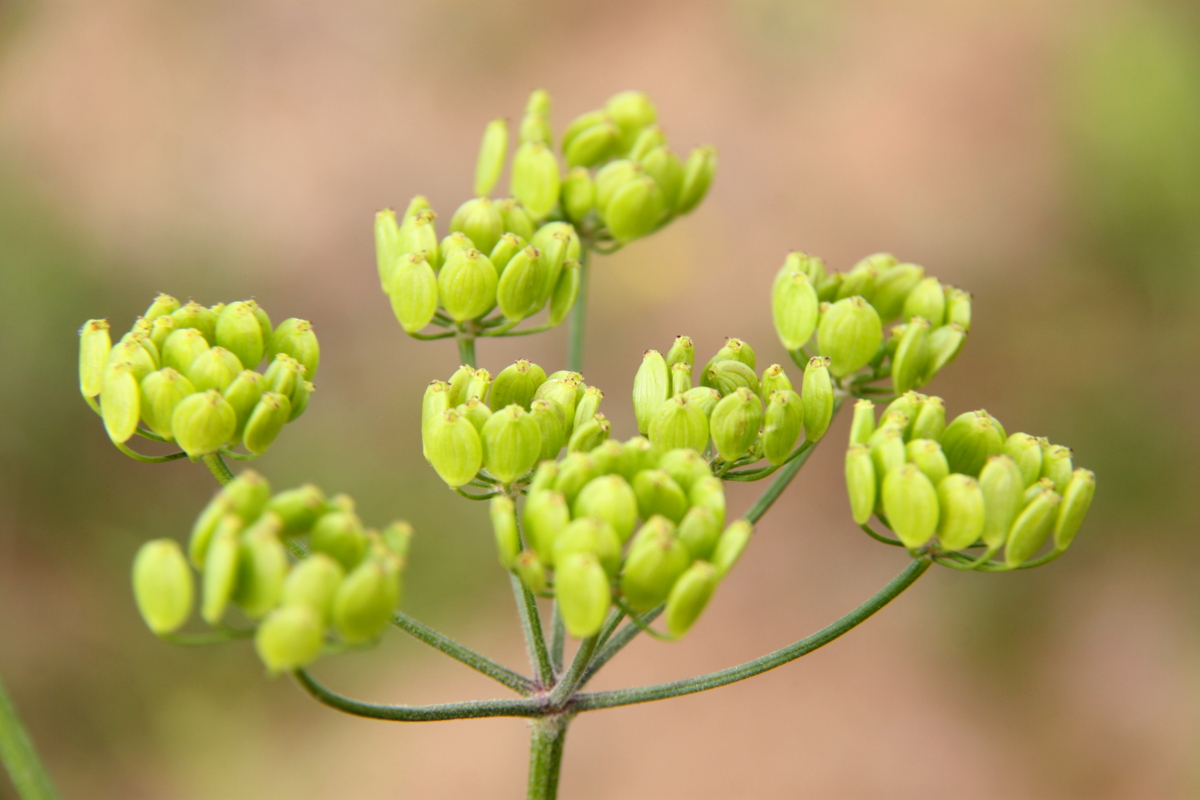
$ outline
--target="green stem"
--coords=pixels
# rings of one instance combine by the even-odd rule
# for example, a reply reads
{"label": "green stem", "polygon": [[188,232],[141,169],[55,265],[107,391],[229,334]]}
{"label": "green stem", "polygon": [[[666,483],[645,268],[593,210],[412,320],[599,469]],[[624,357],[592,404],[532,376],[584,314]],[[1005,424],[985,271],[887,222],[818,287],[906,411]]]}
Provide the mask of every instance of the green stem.
{"label": "green stem", "polygon": [[510,575],[513,591],[530,660],[537,672],[538,681],[541,687],[546,688],[554,685],[554,673],[541,624],[541,620],[535,596],[516,575]]}
{"label": "green stem", "polygon": [[456,336],[458,347],[460,362],[473,368],[477,367],[475,345],[475,337],[460,330]]}
{"label": "green stem", "polygon": [[923,558],[913,561],[895,578],[873,596],[849,614],[813,635],[759,658],[728,669],[684,680],[628,689],[575,695],[570,709],[578,712],[622,706],[665,699],[708,690],[750,678],[799,658],[833,641],[862,623],[898,596],[921,576],[929,568],[931,561]]}
{"label": "green stem", "polygon": [[552,607],[551,622],[551,635],[550,654],[552,667],[556,673],[561,672],[563,665],[565,641],[566,636],[564,619],[562,619],[557,600],[555,600]]}
{"label": "green stem", "polygon": [[234,476],[219,453],[214,453],[202,457],[203,461],[220,484],[225,485],[234,480]]}
{"label": "green stem", "polygon": [[435,630],[400,612],[394,612],[391,623],[414,638],[434,648],[480,673],[525,696],[531,695],[534,687],[532,681]]}
{"label": "green stem", "polygon": [[4,765],[20,797],[24,800],[58,800],[59,796],[38,756],[33,744],[1,682],[0,683],[0,760]]}
{"label": "green stem", "polygon": [[[641,627],[632,621],[626,625],[610,639],[602,636],[606,641],[599,653],[595,655],[584,675],[580,685],[584,685],[641,632]],[[654,621],[666,607],[661,605],[638,618],[642,623],[647,625]],[[618,615],[616,622],[621,621]]]}
{"label": "green stem", "polygon": [[569,341],[568,348],[567,369],[576,372],[582,372],[584,357],[585,334],[589,279],[589,246],[584,246],[580,254],[580,284],[577,298],[569,320]]}
{"label": "green stem", "polygon": [[316,699],[323,704],[348,714],[375,719],[408,722],[421,722],[496,717],[537,717],[544,713],[542,706],[530,699],[496,700],[461,702],[420,706],[396,706],[368,703],[355,700],[333,692],[316,681],[307,671],[301,669],[292,673],[297,682]]}
{"label": "green stem", "polygon": [[136,452],[123,443],[115,442],[114,443],[118,450],[130,457],[138,461],[146,463],[163,463],[172,461],[187,457],[186,453],[182,451],[163,456],[149,456]]}
{"label": "green stem", "polygon": [[599,638],[597,634],[584,639],[580,644],[570,666],[550,693],[549,700],[551,707],[558,708],[567,702],[578,688],[595,652]]}
{"label": "green stem", "polygon": [[570,718],[565,715],[554,715],[535,720],[531,724],[531,740],[527,800],[556,800],[565,739]]}

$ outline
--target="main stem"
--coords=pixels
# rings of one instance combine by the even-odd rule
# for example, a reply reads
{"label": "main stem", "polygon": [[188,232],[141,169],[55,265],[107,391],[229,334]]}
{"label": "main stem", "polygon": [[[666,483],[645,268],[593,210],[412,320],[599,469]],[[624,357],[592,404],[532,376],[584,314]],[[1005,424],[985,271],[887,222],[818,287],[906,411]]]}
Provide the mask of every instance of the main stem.
{"label": "main stem", "polygon": [[586,315],[588,300],[589,270],[588,263],[590,249],[586,245],[581,249],[580,258],[580,284],[577,299],[569,319],[569,335],[567,369],[576,372],[582,372],[585,339]]}
{"label": "main stem", "polygon": [[557,714],[533,720],[530,725],[531,737],[527,800],[556,800],[566,734],[570,718],[565,714]]}

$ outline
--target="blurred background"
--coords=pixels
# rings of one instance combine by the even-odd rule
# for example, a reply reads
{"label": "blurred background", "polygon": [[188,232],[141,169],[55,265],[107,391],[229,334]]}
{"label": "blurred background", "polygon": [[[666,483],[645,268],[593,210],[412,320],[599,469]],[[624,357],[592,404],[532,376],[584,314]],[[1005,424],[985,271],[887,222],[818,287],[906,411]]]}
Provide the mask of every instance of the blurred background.
{"label": "blurred background", "polygon": [[[691,333],[705,358],[730,334],[750,340],[764,363],[785,359],[766,310],[770,280],[789,249],[804,249],[839,269],[886,249],[975,294],[975,324],[965,353],[930,386],[955,414],[984,406],[1007,425],[1070,445],[1101,486],[1090,518],[1069,554],[1049,568],[1010,575],[968,575],[935,569],[900,600],[835,645],[758,679],[704,695],[579,717],[567,741],[564,798],[1182,798],[1200,795],[1200,581],[1196,581],[1200,414],[1200,6],[1165,0],[906,0],[558,3],[548,0],[62,1],[0,0],[0,670],[66,798],[461,798],[522,796],[528,743],[521,720],[406,725],[358,720],[317,706],[286,680],[268,680],[247,642],[189,651],[154,640],[138,618],[127,583],[132,554],[149,537],[182,537],[215,486],[202,466],[138,464],[117,452],[77,392],[76,331],[87,317],[107,317],[123,332],[159,290],[208,304],[255,296],[273,316],[312,319],[325,355],[311,409],[256,465],[281,489],[307,481],[354,494],[369,525],[403,517],[417,525],[404,609],[497,658],[524,667],[518,627],[481,508],[456,499],[421,460],[416,419],[423,385],[454,371],[454,344],[404,338],[376,284],[372,212],[425,192],[445,219],[470,191],[479,134],[493,116],[518,117],[532,87],[553,93],[557,128],[626,87],[648,90],[676,149],[712,142],[720,152],[719,176],[705,205],[661,234],[596,262],[586,378],[609,393],[604,408],[622,439],[634,433],[627,391],[643,350]],[[840,474],[845,418],[776,508],[698,626],[683,643],[636,642],[595,681],[601,689],[671,679],[739,663],[818,629],[865,599],[905,565],[903,555],[869,541],[851,523]],[[420,703],[493,696],[504,690],[396,633],[375,650],[322,661],[315,672],[339,691],[381,702]],[[565,361],[565,331],[481,344],[481,363],[494,371],[521,356],[558,370]],[[754,494],[735,489],[732,508],[746,508]]]}

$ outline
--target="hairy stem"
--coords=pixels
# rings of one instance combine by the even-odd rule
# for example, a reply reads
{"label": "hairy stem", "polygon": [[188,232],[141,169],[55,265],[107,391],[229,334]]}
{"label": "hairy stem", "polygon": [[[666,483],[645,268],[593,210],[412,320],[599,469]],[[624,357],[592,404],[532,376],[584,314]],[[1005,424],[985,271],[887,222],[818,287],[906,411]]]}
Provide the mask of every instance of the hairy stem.
{"label": "hairy stem", "polygon": [[4,765],[20,797],[24,800],[58,800],[59,796],[38,756],[33,744],[1,682],[0,683],[0,760]]}
{"label": "hairy stem", "polygon": [[555,715],[535,720],[531,725],[531,740],[527,800],[556,800],[565,739],[570,719],[565,715]]}
{"label": "hairy stem", "polygon": [[465,646],[437,631],[400,612],[394,612],[391,623],[406,633],[482,674],[523,695],[527,696],[532,693],[534,686],[529,679]]}
{"label": "hairy stem", "polygon": [[576,372],[582,372],[584,357],[586,317],[588,298],[589,272],[589,257],[590,249],[587,245],[581,249],[580,258],[580,284],[577,298],[569,319],[569,341],[568,348],[567,369]]}
{"label": "hairy stem", "polygon": [[409,722],[423,722],[495,717],[537,717],[544,713],[541,705],[530,699],[516,699],[461,702],[420,706],[397,706],[368,703],[352,699],[336,693],[317,682],[306,670],[301,669],[292,673],[297,682],[316,699],[323,704],[352,715],[381,720]]}
{"label": "hairy stem", "polygon": [[537,672],[537,676],[540,686],[547,688],[554,684],[554,673],[542,626],[536,599],[533,594],[516,575],[510,575],[512,586],[530,659]]}
{"label": "hairy stem", "polygon": [[203,461],[213,475],[221,485],[225,485],[231,482],[234,478],[232,473],[219,453],[213,453],[202,457]]}

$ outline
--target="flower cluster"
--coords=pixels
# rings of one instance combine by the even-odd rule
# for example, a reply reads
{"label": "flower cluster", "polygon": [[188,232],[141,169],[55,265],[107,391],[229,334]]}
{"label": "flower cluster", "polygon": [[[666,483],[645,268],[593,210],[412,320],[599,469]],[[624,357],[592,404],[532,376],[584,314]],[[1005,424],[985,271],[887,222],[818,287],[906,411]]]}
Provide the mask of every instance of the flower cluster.
{"label": "flower cluster", "polygon": [[909,391],[889,404],[877,426],[874,403],[861,399],[855,406],[845,467],[852,514],[857,524],[866,525],[873,514],[895,533],[903,545],[914,552],[936,540],[936,554],[950,553],[961,563],[968,560],[956,552],[979,546],[987,549],[983,556],[970,564],[981,566],[1004,547],[1004,568],[1016,568],[1031,561],[1053,533],[1052,557],[1067,549],[1083,520],[1094,495],[1095,477],[1088,469],[1073,469],[1071,449],[1025,433],[1007,435],[1001,423],[985,411],[966,412],[947,424],[943,400]]}
{"label": "flower cluster", "polygon": [[[304,412],[314,388],[311,382],[319,363],[319,344],[310,322],[290,318],[273,327],[267,314],[253,299],[206,307],[192,301],[184,305],[169,295],[160,295],[116,344],[112,344],[107,320],[89,320],[80,331],[80,384],[82,393],[100,413],[109,437],[120,446],[137,433],[162,441],[176,442],[193,460],[240,443],[255,456],[265,451],[286,424]],[[265,359],[269,364],[264,373],[254,371]]]}
{"label": "flower cluster", "polygon": [[[272,672],[293,670],[311,663],[329,648],[370,643],[382,633],[400,599],[402,571],[412,531],[406,523],[394,523],[382,531],[366,530],[347,496],[327,499],[317,486],[308,485],[272,495],[268,481],[248,470],[222,488],[199,516],[193,528],[187,555],[174,539],[149,540],[139,551],[133,566],[133,585],[138,607],[151,630],[159,636],[173,636],[191,615],[195,592],[192,565],[200,572],[200,614],[205,623],[224,632],[241,632],[223,625],[231,603],[257,625],[253,630],[259,655]],[[307,557],[293,564],[288,548]],[[299,539],[308,536],[307,548]]]}

